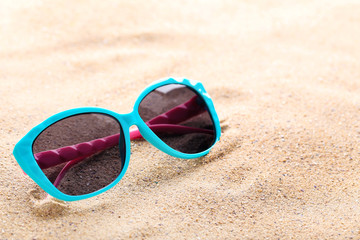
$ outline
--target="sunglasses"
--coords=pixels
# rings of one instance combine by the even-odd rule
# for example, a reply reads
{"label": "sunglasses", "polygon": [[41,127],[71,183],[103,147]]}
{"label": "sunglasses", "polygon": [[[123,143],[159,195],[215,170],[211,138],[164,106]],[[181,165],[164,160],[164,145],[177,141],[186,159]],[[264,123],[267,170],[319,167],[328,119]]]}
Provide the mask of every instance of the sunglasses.
{"label": "sunglasses", "polygon": [[[13,153],[18,163],[26,174],[32,178],[43,190],[53,197],[66,201],[72,201],[84,199],[95,196],[115,186],[124,175],[128,167],[130,156],[130,140],[145,139],[160,150],[172,156],[186,159],[200,157],[208,153],[220,137],[221,131],[218,117],[214,108],[213,102],[201,83],[186,79],[177,79],[171,78],[153,83],[141,93],[135,104],[133,111],[128,114],[119,114],[105,109],[92,107],[71,109],[54,115],[35,127],[16,144]],[[136,124],[136,128],[129,129]]]}

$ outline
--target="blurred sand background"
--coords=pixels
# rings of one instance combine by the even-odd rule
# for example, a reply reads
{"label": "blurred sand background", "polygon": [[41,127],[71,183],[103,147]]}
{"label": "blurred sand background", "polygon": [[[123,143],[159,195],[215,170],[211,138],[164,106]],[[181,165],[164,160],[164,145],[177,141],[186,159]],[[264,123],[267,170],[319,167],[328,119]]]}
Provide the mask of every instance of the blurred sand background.
{"label": "blurred sand background", "polygon": [[[0,239],[142,239],[263,239],[315,238],[330,239],[360,238],[360,24],[360,2],[356,0],[291,0],[157,1],[153,0],[115,1],[56,1],[44,0],[22,1],[1,0],[0,6]],[[59,111],[82,106],[97,106],[123,113],[130,112],[139,93],[154,80],[170,76],[180,76],[202,81],[215,102],[223,130],[222,139],[206,157],[190,160],[176,159],[161,152],[146,142],[133,143],[129,168],[123,180],[113,189],[96,197],[78,202],[64,203],[52,199],[40,200],[41,191],[31,179],[24,175],[11,153],[16,142],[34,126]]]}

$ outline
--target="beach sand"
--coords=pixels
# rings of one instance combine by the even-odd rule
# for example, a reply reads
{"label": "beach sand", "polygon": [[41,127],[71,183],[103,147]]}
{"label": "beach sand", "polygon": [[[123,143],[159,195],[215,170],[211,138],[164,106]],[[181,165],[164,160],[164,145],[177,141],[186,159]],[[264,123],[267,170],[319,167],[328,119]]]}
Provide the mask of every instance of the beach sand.
{"label": "beach sand", "polygon": [[[360,4],[358,0],[247,1],[228,0],[222,1],[53,1],[47,0],[19,1],[2,0],[0,6],[0,239],[291,239],[341,239],[360,238],[360,26]],[[178,76],[202,81],[213,100],[222,125],[222,137],[208,155],[201,158],[185,160],[168,156],[143,140],[132,143],[132,153],[128,170],[121,182],[105,193],[89,199],[75,202],[62,202],[50,197],[43,200],[43,191],[27,176],[23,174],[12,154],[15,143],[33,127],[55,113],[75,107],[96,106],[122,113],[130,113],[139,93],[153,81],[171,76]]]}

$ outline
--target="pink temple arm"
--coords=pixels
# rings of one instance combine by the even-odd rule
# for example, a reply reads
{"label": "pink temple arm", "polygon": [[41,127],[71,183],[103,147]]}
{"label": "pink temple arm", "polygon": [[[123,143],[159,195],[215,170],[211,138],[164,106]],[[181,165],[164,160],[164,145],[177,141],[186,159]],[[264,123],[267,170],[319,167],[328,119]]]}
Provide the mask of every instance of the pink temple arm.
{"label": "pink temple arm", "polygon": [[[87,142],[77,144],[72,146],[68,146],[35,154],[35,159],[42,170],[65,162],[68,162],[61,171],[54,182],[54,186],[57,187],[62,179],[70,168],[82,160],[95,154],[117,145],[119,141],[120,134],[117,134],[99,139],[97,139]],[[157,133],[166,132],[173,132],[178,134],[195,133],[213,134],[213,130],[209,130],[178,125],[175,124],[182,122],[200,114],[205,111],[202,105],[198,103],[198,97],[196,96],[185,103],[175,107],[167,112],[160,115],[145,123],[151,128],[151,130]],[[138,129],[130,130],[130,138],[131,140],[143,138]]]}
{"label": "pink temple arm", "polygon": [[[80,143],[75,145],[62,147],[57,149],[40,152],[35,154],[35,158],[37,162],[41,169],[44,169],[55,166],[59,164],[80,158],[87,157],[99,152],[115,146],[118,144],[120,134],[117,134],[109,136],[103,138],[97,139],[87,142]],[[213,134],[213,130],[204,129],[170,124],[158,124],[150,127],[153,131],[158,133],[165,132],[173,132],[178,134],[195,133]],[[130,139],[132,140],[142,138],[142,137],[138,129],[133,129],[135,130],[130,131]]]}
{"label": "pink temple arm", "polygon": [[76,159],[70,161],[66,164],[58,175],[53,184],[56,188],[59,185],[62,179],[65,175],[68,170],[73,166],[79,162],[80,162],[89,156],[82,156],[84,157],[80,157]]}
{"label": "pink temple arm", "polygon": [[55,166],[64,162],[67,162],[71,160],[75,160],[84,156],[87,157],[92,155],[100,151],[110,148],[114,146],[118,143],[119,138],[119,134],[115,134],[104,138],[92,140],[92,141],[81,143],[74,145],[46,151],[40,152],[34,155],[37,162],[40,168],[44,169]]}
{"label": "pink temple arm", "polygon": [[146,122],[150,126],[158,124],[177,124],[185,121],[204,112],[206,110],[203,105],[202,105],[198,103],[199,99],[198,96],[194,96],[188,101],[171,109],[165,113],[162,114]]}
{"label": "pink temple arm", "polygon": [[[103,138],[94,140],[87,142],[46,151],[35,154],[35,159],[42,170],[56,165],[76,159],[83,156],[90,156],[98,152],[105,150],[118,144],[119,133]],[[212,130],[197,129],[184,126],[174,125],[200,114],[205,111],[203,106],[198,103],[198,97],[194,96],[188,101],[171,109],[168,111],[148,121],[147,124],[154,132],[169,132],[167,131],[183,134],[191,132],[201,132],[212,131],[207,134],[213,134]],[[130,139],[132,140],[142,138],[141,133],[137,129],[130,132]]]}

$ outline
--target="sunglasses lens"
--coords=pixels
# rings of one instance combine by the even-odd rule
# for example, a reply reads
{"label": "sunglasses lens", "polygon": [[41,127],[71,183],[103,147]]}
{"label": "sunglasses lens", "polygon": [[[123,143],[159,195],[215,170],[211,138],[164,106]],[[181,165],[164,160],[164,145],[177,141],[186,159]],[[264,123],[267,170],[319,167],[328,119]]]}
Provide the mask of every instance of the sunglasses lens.
{"label": "sunglasses lens", "polygon": [[44,130],[36,139],[33,144],[33,152],[39,166],[50,181],[63,193],[70,195],[82,195],[94,192],[105,187],[114,181],[120,174],[123,168],[125,160],[125,143],[123,131],[119,122],[114,118],[108,115],[99,113],[86,113],[68,117],[53,124]]}
{"label": "sunglasses lens", "polygon": [[186,86],[181,84],[169,84],[158,88],[149,93],[141,102],[138,109],[141,118],[162,141],[175,150],[185,153],[198,153],[209,149],[215,141],[215,129],[213,121],[206,104],[202,97],[198,93]]}

